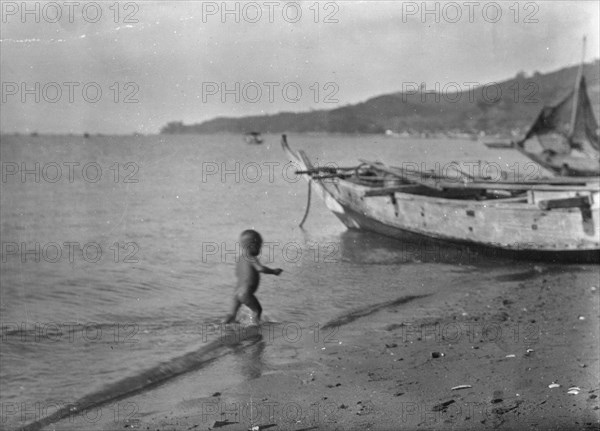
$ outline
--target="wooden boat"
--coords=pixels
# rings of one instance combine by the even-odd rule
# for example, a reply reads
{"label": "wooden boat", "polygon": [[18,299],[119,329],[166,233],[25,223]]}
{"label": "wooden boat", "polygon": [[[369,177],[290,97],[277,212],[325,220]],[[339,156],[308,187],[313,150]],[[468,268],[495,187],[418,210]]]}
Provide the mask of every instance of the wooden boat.
{"label": "wooden boat", "polygon": [[[587,91],[586,81],[583,75],[583,58],[575,84],[574,90],[556,104],[544,107],[524,137],[516,143],[515,148],[525,155],[554,173],[564,176],[600,176],[600,139],[598,133],[598,126]],[[585,53],[585,37],[583,47]]]}
{"label": "wooden boat", "polygon": [[598,177],[547,178],[534,181],[513,182],[504,180],[494,181],[465,174],[460,181],[428,172],[410,172],[404,169],[363,160],[359,166],[345,168],[315,167],[304,152],[291,150],[284,134],[281,145],[289,158],[298,165],[298,170],[309,182],[309,191],[312,184],[327,206],[349,229],[366,230],[401,239],[425,238],[526,253],[538,257],[545,253],[562,256],[584,252],[597,256],[600,249],[600,227],[599,223],[600,193]]}
{"label": "wooden boat", "polygon": [[251,144],[261,144],[265,141],[262,137],[260,132],[249,132],[244,135],[244,139],[246,143]]}
{"label": "wooden boat", "polygon": [[564,176],[599,176],[600,172],[599,138],[597,132],[598,127],[586,89],[585,78],[581,75],[578,88],[556,104],[543,109],[523,139],[516,143],[515,148],[525,155],[554,173]]}

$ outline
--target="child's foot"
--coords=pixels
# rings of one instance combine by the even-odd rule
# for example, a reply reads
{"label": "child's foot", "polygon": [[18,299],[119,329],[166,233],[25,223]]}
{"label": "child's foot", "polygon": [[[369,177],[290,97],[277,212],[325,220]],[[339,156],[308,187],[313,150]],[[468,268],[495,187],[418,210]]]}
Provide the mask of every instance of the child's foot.
{"label": "child's foot", "polygon": [[221,321],[221,324],[236,324],[240,322],[235,319],[235,318],[229,316],[225,318]]}

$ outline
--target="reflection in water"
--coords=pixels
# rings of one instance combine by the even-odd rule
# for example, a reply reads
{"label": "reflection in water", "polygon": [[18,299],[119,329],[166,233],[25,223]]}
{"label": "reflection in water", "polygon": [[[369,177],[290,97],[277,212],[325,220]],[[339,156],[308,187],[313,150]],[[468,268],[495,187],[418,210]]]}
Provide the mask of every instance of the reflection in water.
{"label": "reflection in water", "polygon": [[493,249],[450,243],[416,236],[401,240],[365,231],[353,230],[347,230],[340,235],[341,245],[341,255],[343,260],[358,264],[440,263],[459,265],[484,265],[497,264],[501,261],[507,262],[511,256],[504,256],[498,251]]}
{"label": "reflection in water", "polygon": [[483,268],[500,265],[514,265],[516,261],[526,265],[531,265],[533,261],[541,261],[559,263],[600,263],[600,253],[596,251],[586,252],[574,250],[569,254],[565,252],[546,252],[518,249],[510,250],[470,244],[443,241],[408,233],[402,240],[362,230],[351,230],[344,231],[340,236],[342,259],[351,263],[362,264],[434,263],[475,266]]}
{"label": "reflection in water", "polygon": [[[265,350],[266,344],[261,333],[254,334],[251,334],[248,339],[243,342],[234,349],[234,355],[236,362],[238,362],[240,366],[240,372],[248,380],[261,377],[264,366],[264,360],[263,356]],[[247,329],[252,330],[252,327]]]}

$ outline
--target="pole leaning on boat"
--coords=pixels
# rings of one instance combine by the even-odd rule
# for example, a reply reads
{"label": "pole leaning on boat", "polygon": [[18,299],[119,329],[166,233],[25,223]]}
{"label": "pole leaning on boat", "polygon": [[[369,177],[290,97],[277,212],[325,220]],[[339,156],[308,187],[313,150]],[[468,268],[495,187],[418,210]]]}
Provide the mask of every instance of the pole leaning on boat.
{"label": "pole leaning on boat", "polygon": [[573,97],[573,107],[571,117],[571,122],[569,135],[569,139],[573,138],[575,131],[576,122],[579,100],[579,94],[582,76],[583,76],[583,70],[585,55],[586,38],[584,35],[582,45],[582,57],[581,62],[579,66],[577,78],[575,83],[575,87]]}
{"label": "pole leaning on boat", "polygon": [[[308,191],[306,209],[303,217],[300,223],[299,222],[299,227],[302,228],[308,216],[310,208],[311,202],[311,194],[312,188],[311,183],[312,181],[309,175],[308,182]],[[287,142],[287,136],[284,134],[282,134],[281,144],[283,149],[288,152],[293,153]],[[295,154],[297,157],[300,157]]]}

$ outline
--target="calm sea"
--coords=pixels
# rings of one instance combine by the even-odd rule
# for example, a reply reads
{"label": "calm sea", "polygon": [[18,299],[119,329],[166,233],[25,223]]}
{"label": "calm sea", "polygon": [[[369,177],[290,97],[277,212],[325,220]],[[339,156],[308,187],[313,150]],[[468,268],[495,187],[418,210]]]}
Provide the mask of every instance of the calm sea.
{"label": "calm sea", "polygon": [[[2,337],[0,386],[2,403],[71,402],[119,380],[172,359],[198,345],[201,325],[218,321],[227,312],[234,283],[234,257],[240,232],[251,227],[261,232],[265,241],[262,262],[285,270],[280,277],[264,276],[258,294],[268,320],[295,321],[306,327],[369,304],[394,299],[406,292],[418,293],[424,285],[443,288],[463,259],[435,259],[435,253],[425,256],[396,242],[368,234],[347,231],[315,196],[305,230],[297,228],[306,206],[307,183],[297,178],[280,147],[279,136],[266,135],[264,145],[246,145],[238,134],[205,136],[141,136],[115,137],[37,136],[1,136],[2,178],[0,204],[2,253],[1,290]],[[510,171],[527,169],[525,160],[508,150],[491,150],[474,141],[415,140],[369,136],[289,135],[290,146],[303,149],[319,164],[356,165],[358,158],[384,161],[390,164],[417,163],[421,168],[438,169],[437,163],[461,160],[465,169],[484,159]]]}

